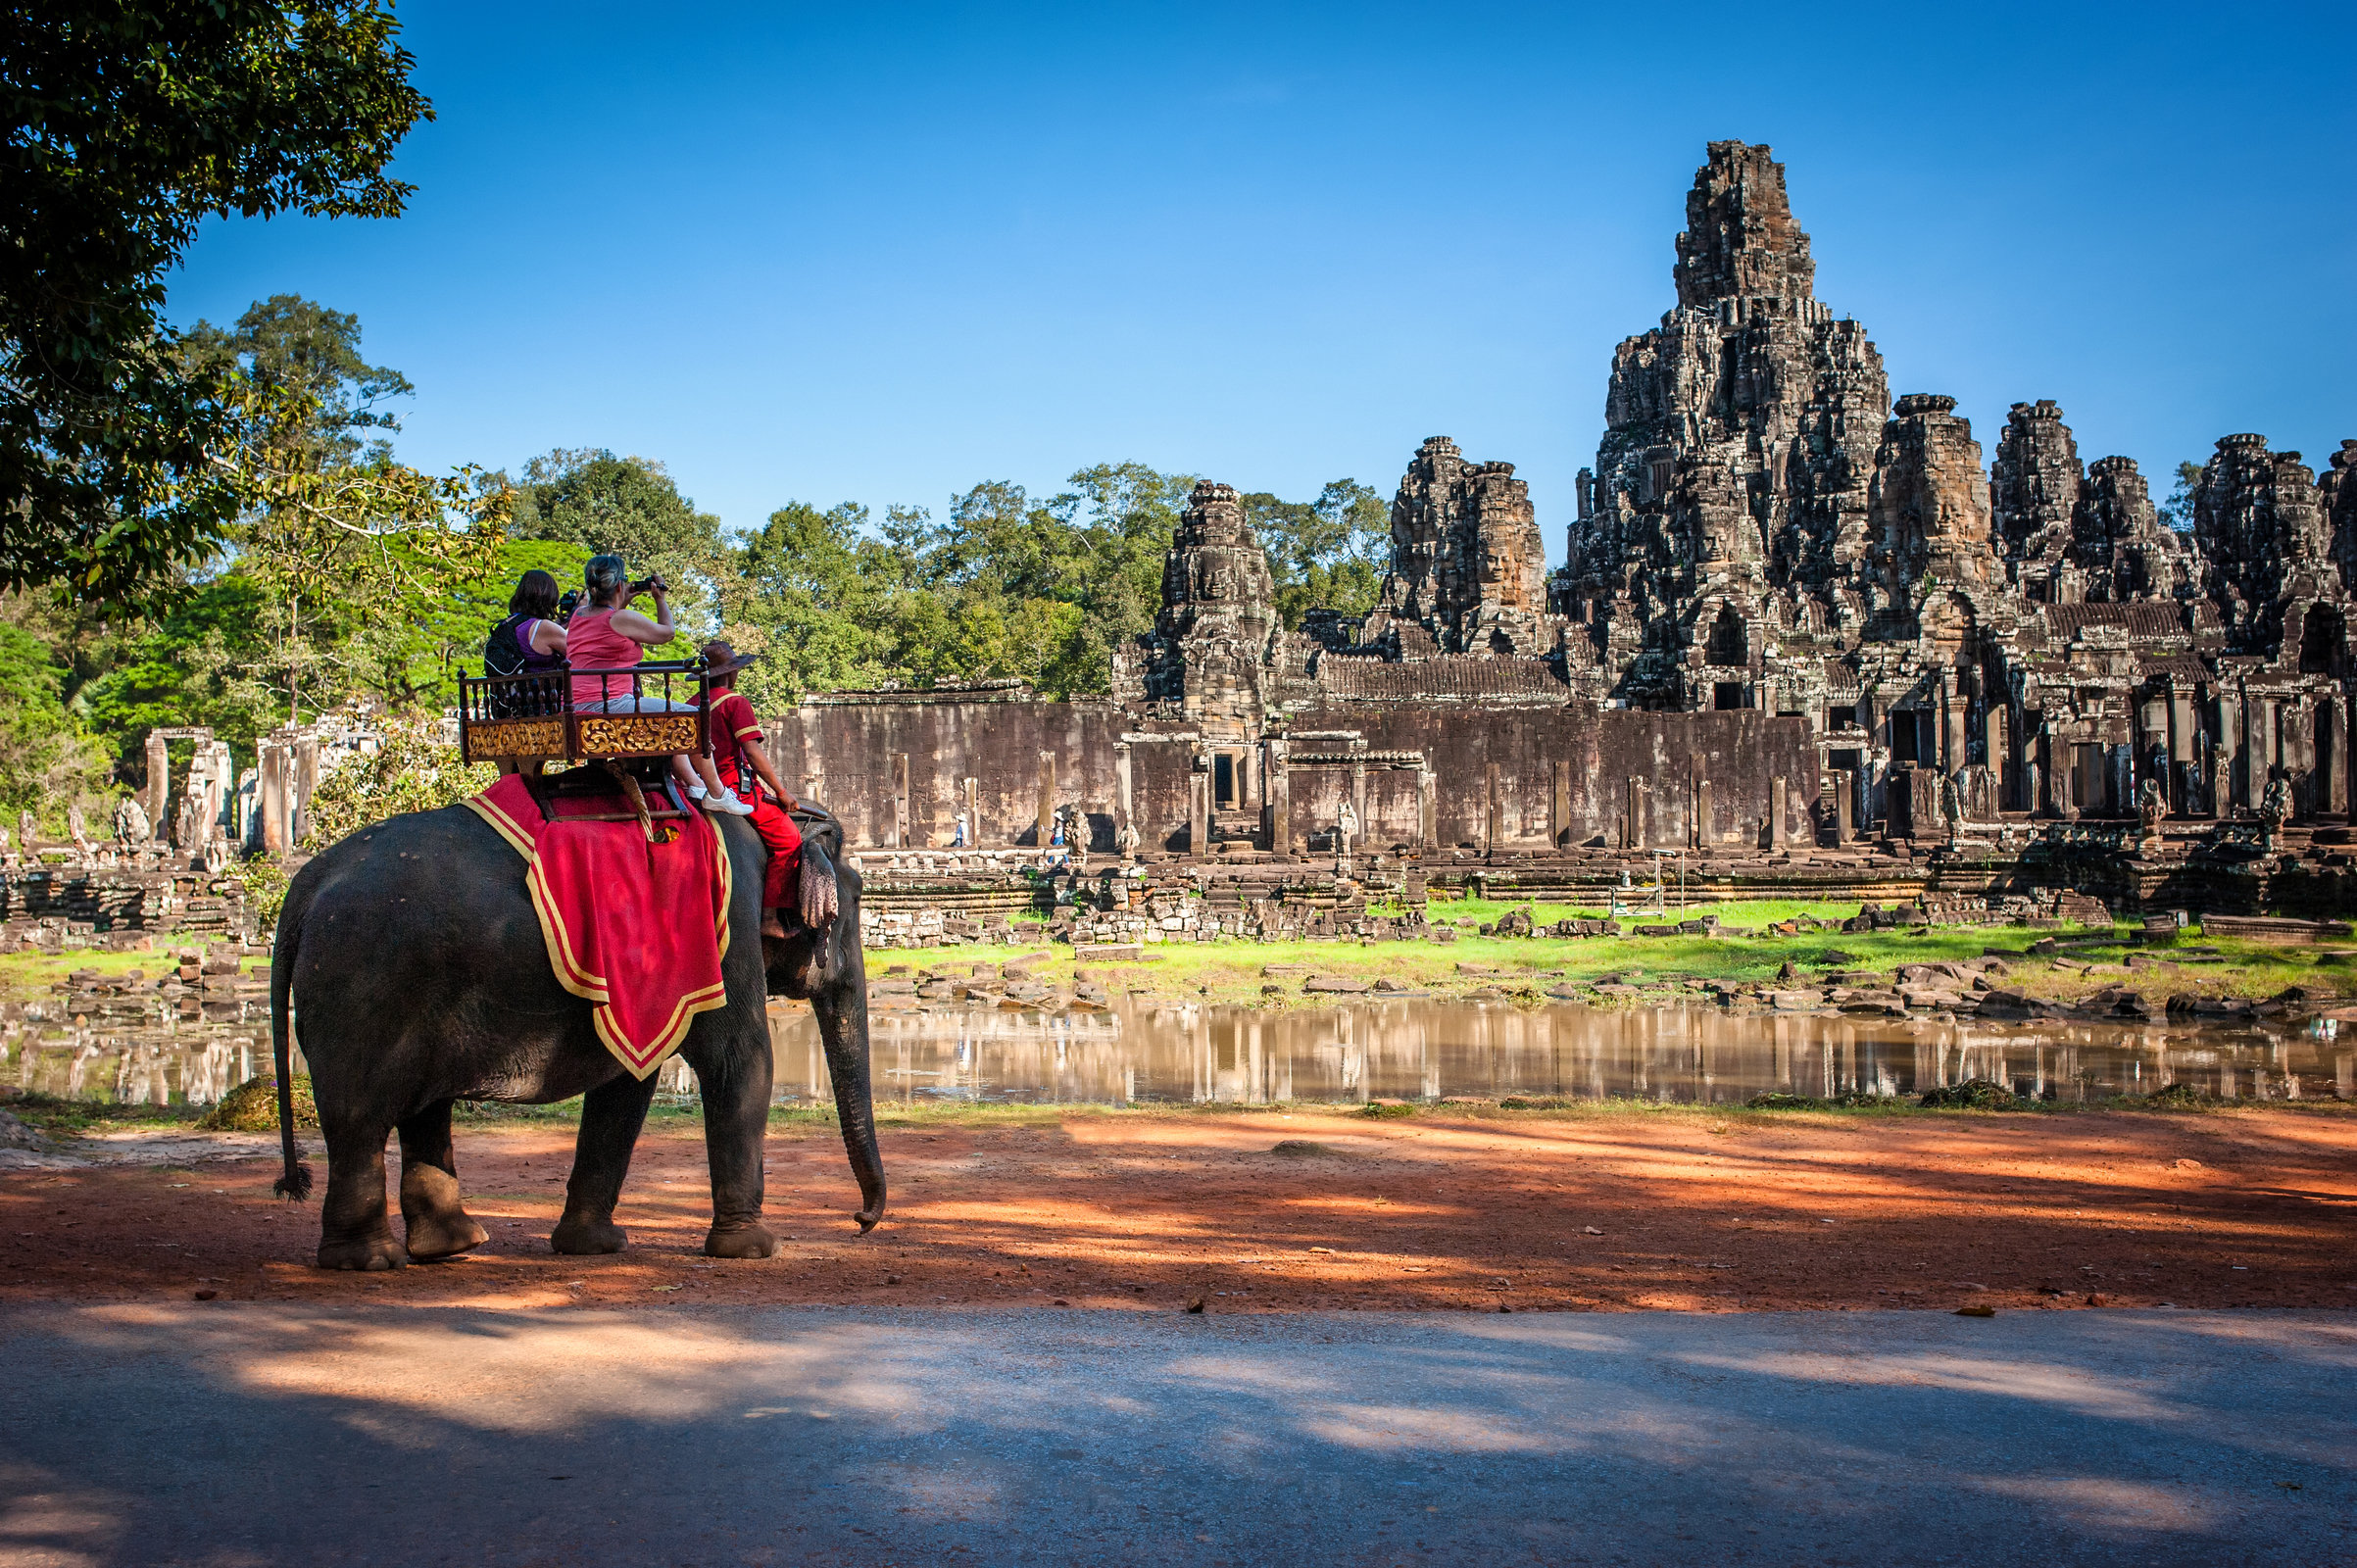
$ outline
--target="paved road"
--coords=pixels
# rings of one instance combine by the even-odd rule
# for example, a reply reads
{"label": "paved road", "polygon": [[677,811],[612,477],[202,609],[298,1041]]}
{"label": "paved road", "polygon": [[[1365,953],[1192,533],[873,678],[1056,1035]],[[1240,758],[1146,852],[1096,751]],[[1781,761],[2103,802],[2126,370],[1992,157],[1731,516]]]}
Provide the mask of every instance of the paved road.
{"label": "paved road", "polygon": [[1214,1316],[774,1309],[504,1311],[190,1305],[21,1310],[0,1323],[0,1564],[1111,1563],[2346,1563],[2357,1559],[2357,1314],[2267,1312],[2016,1312],[1982,1321],[1930,1313]]}

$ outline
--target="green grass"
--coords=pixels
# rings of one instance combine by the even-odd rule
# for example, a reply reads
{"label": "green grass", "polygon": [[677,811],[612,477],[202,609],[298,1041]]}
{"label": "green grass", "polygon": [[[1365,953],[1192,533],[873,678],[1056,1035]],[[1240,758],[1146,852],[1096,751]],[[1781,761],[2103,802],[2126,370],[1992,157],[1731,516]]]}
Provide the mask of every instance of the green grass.
{"label": "green grass", "polygon": [[[33,996],[47,994],[53,986],[68,979],[75,971],[92,970],[111,980],[137,969],[151,982],[176,969],[173,953],[188,947],[207,948],[205,943],[159,935],[155,949],[126,952],[90,950],[63,952],[55,955],[34,951],[23,951],[0,956],[0,996]],[[269,954],[247,955],[242,967],[248,973],[269,972]]]}
{"label": "green grass", "polygon": [[30,1127],[57,1138],[74,1138],[84,1134],[165,1126],[192,1127],[210,1107],[181,1104],[130,1104],[120,1102],[71,1099],[35,1093],[14,1096],[0,1102],[0,1108],[5,1108]]}
{"label": "green grass", "polygon": [[[2357,989],[2357,967],[2320,966],[2315,951],[2189,936],[2183,947],[2213,947],[2223,963],[2185,963],[2184,950],[2135,948],[2125,927],[2065,927],[2050,931],[2006,925],[1982,927],[1919,927],[1851,934],[1832,930],[1793,936],[1563,938],[1485,938],[1463,929],[1453,943],[1339,941],[1279,944],[1234,940],[1148,945],[1145,963],[1075,959],[1069,947],[961,948],[870,954],[870,975],[908,977],[1007,960],[1026,950],[1047,956],[1031,972],[1053,983],[1071,984],[1075,967],[1099,971],[1114,986],[1159,999],[1273,1005],[1331,1004],[1300,991],[1301,975],[1265,976],[1271,963],[1368,980],[1387,975],[1414,989],[1447,996],[1490,986],[1536,997],[1552,986],[1582,987],[1614,976],[1652,990],[1683,980],[1770,983],[1788,960],[1806,974],[1832,967],[1887,973],[1903,964],[2002,955],[2012,968],[2004,983],[2040,995],[2081,994],[2107,980],[2162,998],[2179,992],[2264,999],[2295,984],[2330,990]],[[1762,932],[1771,923],[1806,915],[1831,924],[1859,912],[1855,903],[1756,900],[1687,908],[1686,918],[1715,911],[1724,926]],[[1463,917],[1490,924],[1508,909],[1527,909],[1543,925],[1567,917],[1596,917],[1603,911],[1581,906],[1434,899],[1427,911],[1435,923],[1452,926]],[[2077,961],[2123,965],[2132,954],[2182,964],[2179,973],[2151,970],[2095,979],[2054,968],[2025,950],[2050,936]],[[1677,919],[1675,907],[1667,916],[1625,919],[1623,927]],[[1459,965],[1495,968],[1496,976],[1462,974]]]}

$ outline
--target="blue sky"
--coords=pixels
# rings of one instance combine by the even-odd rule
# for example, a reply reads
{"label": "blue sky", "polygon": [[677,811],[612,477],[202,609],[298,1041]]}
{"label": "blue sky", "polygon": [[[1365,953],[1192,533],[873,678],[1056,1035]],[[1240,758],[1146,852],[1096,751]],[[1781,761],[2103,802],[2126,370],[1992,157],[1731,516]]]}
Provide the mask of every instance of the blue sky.
{"label": "blue sky", "polygon": [[663,460],[697,504],[743,527],[790,500],[931,506],[987,477],[1052,492],[1078,466],[1125,458],[1303,500],[1342,475],[1391,491],[1419,439],[1450,434],[1471,457],[1518,464],[1555,560],[1600,428],[1611,349],[1672,306],[1672,242],[1706,140],[1768,142],[1785,164],[1827,304],[1867,323],[1898,392],[1950,392],[1989,451],[2011,401],[2057,398],[2087,458],[2124,451],[2155,476],[2246,428],[2318,464],[2357,427],[2357,121],[2343,7],[1408,6],[492,5],[411,1],[398,14],[439,119],[406,141],[396,170],[419,189],[401,220],[210,223],[172,284],[173,318],[229,320],[255,297],[294,291],[362,317],[366,354],[416,381],[398,451],[416,465],[513,467],[551,446],[601,446]]}

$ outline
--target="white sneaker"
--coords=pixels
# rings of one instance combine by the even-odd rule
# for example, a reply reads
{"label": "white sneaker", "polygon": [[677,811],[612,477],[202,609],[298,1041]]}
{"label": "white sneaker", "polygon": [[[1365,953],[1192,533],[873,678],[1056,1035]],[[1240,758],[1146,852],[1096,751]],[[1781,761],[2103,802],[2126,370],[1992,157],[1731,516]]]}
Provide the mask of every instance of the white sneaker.
{"label": "white sneaker", "polygon": [[716,795],[710,796],[701,803],[707,810],[748,816],[754,813],[756,807],[744,801],[731,790],[724,788]]}

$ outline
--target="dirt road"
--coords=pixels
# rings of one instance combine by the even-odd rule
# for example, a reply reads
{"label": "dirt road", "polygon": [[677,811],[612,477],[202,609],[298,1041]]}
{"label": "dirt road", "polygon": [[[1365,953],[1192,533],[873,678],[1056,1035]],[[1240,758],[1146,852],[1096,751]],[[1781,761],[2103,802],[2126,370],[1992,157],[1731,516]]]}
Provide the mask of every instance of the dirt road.
{"label": "dirt road", "polygon": [[322,1274],[309,1266],[319,1211],[270,1198],[274,1161],[239,1159],[0,1173],[0,1301],[343,1299],[485,1308],[671,1303],[1057,1306],[1170,1311],[1200,1298],[1210,1313],[1311,1309],[1775,1309],[2357,1305],[2357,1117],[2292,1112],[1922,1117],[1711,1117],[1635,1112],[1566,1117],[1368,1119],[1350,1114],[1080,1113],[1041,1127],[888,1129],[883,1138],[894,1212],[865,1240],[847,1219],[856,1195],[831,1131],[773,1133],[768,1216],[788,1245],[768,1263],[715,1264],[698,1255],[707,1205],[702,1139],[691,1122],[649,1132],[622,1202],[632,1250],[612,1258],[558,1258],[547,1248],[569,1163],[570,1128],[510,1124],[461,1133],[460,1176],[492,1243],[466,1260],[374,1276]]}

